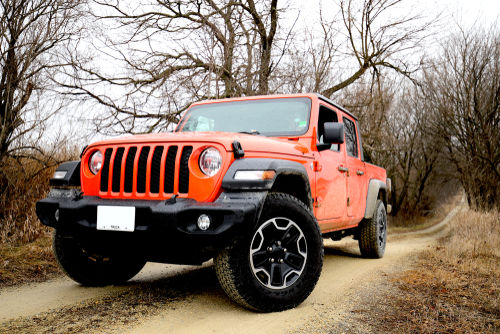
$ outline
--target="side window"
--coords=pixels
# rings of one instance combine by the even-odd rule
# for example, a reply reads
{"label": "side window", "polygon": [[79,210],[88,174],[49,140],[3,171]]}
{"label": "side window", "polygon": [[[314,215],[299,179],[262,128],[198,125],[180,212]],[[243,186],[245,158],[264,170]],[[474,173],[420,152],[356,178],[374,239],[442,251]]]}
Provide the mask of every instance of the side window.
{"label": "side window", "polygon": [[352,121],[347,118],[343,117],[344,126],[345,128],[346,150],[348,155],[354,157],[358,157],[357,142],[356,132],[355,125]]}
{"label": "side window", "polygon": [[[338,118],[336,112],[328,108],[321,105],[319,110],[318,127],[317,136],[318,134],[318,142],[319,144],[323,144],[324,123],[327,122],[338,122]],[[331,148],[330,149],[337,152],[339,151],[339,144],[332,144]]]}

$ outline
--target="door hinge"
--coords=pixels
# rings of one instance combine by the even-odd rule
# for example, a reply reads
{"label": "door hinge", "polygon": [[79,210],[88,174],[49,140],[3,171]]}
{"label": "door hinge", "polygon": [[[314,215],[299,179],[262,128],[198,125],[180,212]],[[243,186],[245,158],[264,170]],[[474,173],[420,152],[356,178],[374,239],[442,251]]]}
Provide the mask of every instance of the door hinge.
{"label": "door hinge", "polygon": [[347,207],[351,206],[350,205],[350,197],[347,197]]}

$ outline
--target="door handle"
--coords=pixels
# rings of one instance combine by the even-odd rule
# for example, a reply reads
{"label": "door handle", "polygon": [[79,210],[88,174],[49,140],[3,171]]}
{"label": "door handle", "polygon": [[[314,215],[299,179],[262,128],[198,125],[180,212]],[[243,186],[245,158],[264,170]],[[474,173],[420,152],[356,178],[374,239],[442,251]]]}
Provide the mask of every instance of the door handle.
{"label": "door handle", "polygon": [[338,169],[340,172],[348,172],[349,170],[347,167],[339,166]]}
{"label": "door handle", "polygon": [[361,175],[360,176],[364,175],[364,172],[360,170],[357,170],[357,175]]}

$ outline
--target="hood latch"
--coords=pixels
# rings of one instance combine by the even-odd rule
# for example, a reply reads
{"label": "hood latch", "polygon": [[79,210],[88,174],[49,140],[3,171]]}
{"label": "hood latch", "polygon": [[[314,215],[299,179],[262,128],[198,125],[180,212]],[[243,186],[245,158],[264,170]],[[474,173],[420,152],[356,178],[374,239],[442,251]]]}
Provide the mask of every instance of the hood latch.
{"label": "hood latch", "polygon": [[232,144],[234,158],[237,159],[244,157],[245,153],[239,141],[235,140]]}

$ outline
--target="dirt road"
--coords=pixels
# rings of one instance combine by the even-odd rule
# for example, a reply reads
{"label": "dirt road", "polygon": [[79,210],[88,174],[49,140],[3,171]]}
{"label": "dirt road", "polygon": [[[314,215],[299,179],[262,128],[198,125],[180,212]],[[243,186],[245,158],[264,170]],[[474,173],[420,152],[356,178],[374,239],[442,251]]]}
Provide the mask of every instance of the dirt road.
{"label": "dirt road", "polygon": [[381,283],[393,273],[405,268],[414,254],[432,244],[446,229],[446,223],[461,207],[457,207],[439,225],[418,233],[390,236],[385,258],[376,260],[360,258],[357,242],[351,239],[340,242],[325,241],[325,254],[323,271],[317,286],[309,298],[301,305],[295,309],[279,313],[261,314],[248,311],[230,302],[217,283],[212,264],[208,263],[201,267],[148,264],[143,271],[126,285],[101,288],[83,288],[65,277],[43,283],[0,290],[0,333],[200,333],[254,333],[327,332],[332,323],[343,321],[345,314],[354,308],[353,300],[363,301],[359,291]]}

